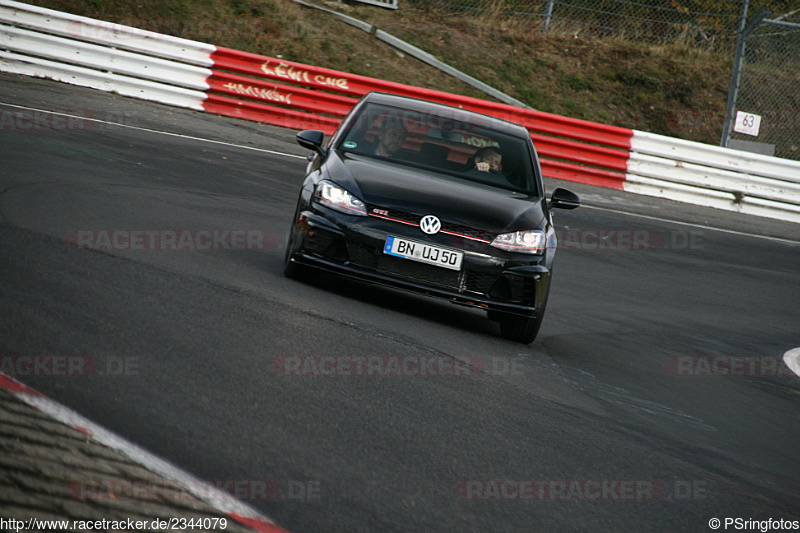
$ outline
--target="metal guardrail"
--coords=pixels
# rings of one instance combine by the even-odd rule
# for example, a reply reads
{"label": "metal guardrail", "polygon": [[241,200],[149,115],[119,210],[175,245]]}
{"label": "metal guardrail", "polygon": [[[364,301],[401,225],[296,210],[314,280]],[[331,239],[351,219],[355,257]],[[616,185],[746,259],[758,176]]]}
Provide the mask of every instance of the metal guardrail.
{"label": "metal guardrail", "polygon": [[180,107],[202,110],[208,86],[205,80],[211,73],[209,56],[214,46],[60,12],[8,0],[0,0],[0,70],[31,76],[42,77]]}
{"label": "metal guardrail", "polygon": [[209,88],[205,80],[211,73],[210,69],[122,50],[105,46],[88,43],[14,27],[7,27],[0,35],[0,48],[22,53],[31,53],[35,50],[35,56],[61,62],[138,78],[142,78],[161,83],[172,84],[177,79],[182,87],[204,91]]}
{"label": "metal guardrail", "polygon": [[0,23],[22,28],[27,28],[54,35],[62,36],[74,41],[84,41],[188,64],[210,67],[211,63],[208,56],[216,48],[212,45],[166,35],[122,25],[56,11],[10,0],[1,0],[0,5]]}
{"label": "metal guardrail", "polygon": [[631,192],[668,198],[689,203],[800,223],[800,162],[682,140],[654,134],[636,131],[633,136],[627,174],[624,189]]}
{"label": "metal guardrail", "polygon": [[149,81],[58,62],[0,50],[0,71],[28,76],[44,78],[80,86],[89,87],[126,96],[204,112],[203,103],[206,96],[204,92]]}

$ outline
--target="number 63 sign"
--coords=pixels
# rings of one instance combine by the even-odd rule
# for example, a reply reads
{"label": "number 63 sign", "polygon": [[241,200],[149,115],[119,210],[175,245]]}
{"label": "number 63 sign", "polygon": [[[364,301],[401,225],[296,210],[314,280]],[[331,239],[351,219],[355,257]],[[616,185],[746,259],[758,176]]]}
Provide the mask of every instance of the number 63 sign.
{"label": "number 63 sign", "polygon": [[758,136],[761,120],[761,116],[741,111],[737,111],[734,127],[734,131],[736,132],[753,136]]}

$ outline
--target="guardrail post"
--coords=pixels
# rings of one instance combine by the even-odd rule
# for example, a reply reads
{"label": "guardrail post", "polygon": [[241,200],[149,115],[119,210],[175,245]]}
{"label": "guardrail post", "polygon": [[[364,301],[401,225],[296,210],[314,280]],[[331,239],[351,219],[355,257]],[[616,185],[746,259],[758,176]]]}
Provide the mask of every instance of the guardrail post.
{"label": "guardrail post", "polygon": [[737,36],[734,63],[727,104],[725,119],[720,146],[727,147],[730,139],[738,92],[746,41],[749,36],[769,13],[769,10],[761,10],[753,19],[750,23],[746,24],[746,19],[749,0],[743,0]]}
{"label": "guardrail post", "polygon": [[547,0],[544,18],[541,30],[541,32],[543,35],[547,33],[552,16],[553,9],[555,0]]}

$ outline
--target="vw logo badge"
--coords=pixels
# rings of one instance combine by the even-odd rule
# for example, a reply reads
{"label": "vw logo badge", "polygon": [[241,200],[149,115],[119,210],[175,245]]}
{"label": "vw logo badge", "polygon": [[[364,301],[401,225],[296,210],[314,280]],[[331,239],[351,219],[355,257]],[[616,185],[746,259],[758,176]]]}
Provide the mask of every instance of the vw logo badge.
{"label": "vw logo badge", "polygon": [[441,228],[441,222],[436,216],[432,215],[425,215],[421,220],[419,225],[421,230],[425,233],[431,235],[435,234],[439,232]]}

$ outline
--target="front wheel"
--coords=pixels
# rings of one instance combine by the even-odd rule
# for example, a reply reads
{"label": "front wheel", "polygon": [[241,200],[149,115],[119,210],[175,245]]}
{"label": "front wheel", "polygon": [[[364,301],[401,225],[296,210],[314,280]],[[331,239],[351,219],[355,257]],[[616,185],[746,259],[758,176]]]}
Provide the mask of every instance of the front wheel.
{"label": "front wheel", "polygon": [[540,329],[543,320],[548,299],[550,286],[548,285],[544,298],[535,316],[522,316],[496,312],[492,313],[491,310],[489,317],[499,322],[501,334],[504,338],[517,342],[528,344],[534,341]]}
{"label": "front wheel", "polygon": [[318,278],[318,273],[315,269],[295,263],[290,260],[290,255],[288,252],[284,262],[284,275],[288,278],[307,283],[312,283]]}
{"label": "front wheel", "polygon": [[[293,252],[295,229],[293,226],[290,230],[288,241],[286,247],[286,251],[284,259],[284,267],[283,271],[285,276],[291,279],[303,282],[310,283],[314,282],[318,276],[318,271],[310,267],[296,263],[291,260]],[[297,214],[294,219],[297,220]]]}
{"label": "front wheel", "polygon": [[531,317],[505,314],[499,317],[500,332],[503,337],[513,341],[529,344],[536,338],[544,316],[543,310],[535,316]]}

